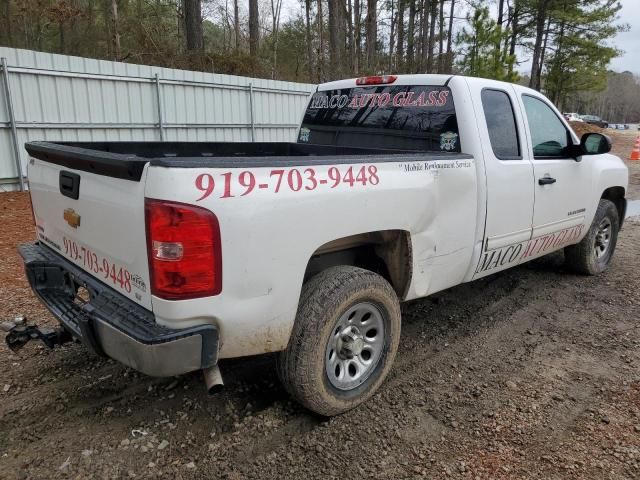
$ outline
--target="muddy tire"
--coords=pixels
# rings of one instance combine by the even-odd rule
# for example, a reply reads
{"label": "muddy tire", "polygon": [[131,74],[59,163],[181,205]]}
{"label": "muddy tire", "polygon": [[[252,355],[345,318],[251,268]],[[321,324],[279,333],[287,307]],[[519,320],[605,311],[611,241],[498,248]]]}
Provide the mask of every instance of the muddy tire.
{"label": "muddy tire", "polygon": [[310,410],[326,417],[343,413],[361,404],[374,394],[383,382],[391,367],[398,348],[401,326],[401,318],[399,301],[391,285],[382,277],[370,271],[350,266],[340,266],[326,269],[309,280],[303,287],[294,326],[287,349],[278,355],[278,374],[285,388],[297,401]]}
{"label": "muddy tire", "polygon": [[595,275],[604,271],[608,266],[615,250],[620,222],[618,211],[614,203],[605,199],[601,199],[598,206],[594,219],[588,232],[580,243],[565,248],[565,263],[568,268],[577,273],[588,275]]}

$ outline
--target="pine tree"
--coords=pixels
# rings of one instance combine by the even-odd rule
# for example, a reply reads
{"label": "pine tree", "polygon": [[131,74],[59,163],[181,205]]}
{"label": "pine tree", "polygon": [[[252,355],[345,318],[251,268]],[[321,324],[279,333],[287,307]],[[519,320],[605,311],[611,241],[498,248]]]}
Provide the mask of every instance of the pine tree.
{"label": "pine tree", "polygon": [[615,25],[615,19],[621,5],[615,1],[585,0],[559,0],[555,8],[550,14],[554,30],[553,50],[548,59],[544,87],[545,92],[556,104],[562,104],[568,95],[580,91],[599,91],[606,87],[608,63],[619,53],[615,48],[607,46],[605,42],[626,26]]}
{"label": "pine tree", "polygon": [[469,29],[465,28],[459,33],[457,41],[461,48],[462,57],[458,63],[459,67],[465,75],[515,82],[518,78],[517,73],[513,73],[513,65],[516,57],[502,50],[500,46],[509,35],[509,31],[503,31],[501,26],[489,17],[489,11],[487,7],[480,7],[466,17],[469,24]]}

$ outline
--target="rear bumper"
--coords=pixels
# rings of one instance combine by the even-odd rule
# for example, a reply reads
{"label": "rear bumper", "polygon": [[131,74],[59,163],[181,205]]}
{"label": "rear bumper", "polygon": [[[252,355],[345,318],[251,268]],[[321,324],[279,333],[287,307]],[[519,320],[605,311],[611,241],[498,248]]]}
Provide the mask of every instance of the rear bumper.
{"label": "rear bumper", "polygon": [[[218,350],[218,329],[211,324],[181,329],[170,329],[157,324],[153,314],[89,275],[47,247],[39,243],[20,245],[19,251],[24,260],[26,274],[32,288],[44,304],[70,333],[93,352],[110,357],[143,373],[153,376],[172,376],[216,365]],[[85,287],[89,294],[89,301],[85,303],[78,299],[77,292],[80,287]]]}

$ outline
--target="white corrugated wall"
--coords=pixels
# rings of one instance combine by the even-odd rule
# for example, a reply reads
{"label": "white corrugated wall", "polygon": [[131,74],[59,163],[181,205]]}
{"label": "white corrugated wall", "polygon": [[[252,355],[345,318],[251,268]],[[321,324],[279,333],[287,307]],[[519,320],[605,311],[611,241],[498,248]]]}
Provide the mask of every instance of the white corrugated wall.
{"label": "white corrugated wall", "polygon": [[[0,58],[6,59],[8,77],[20,155],[24,173],[26,169],[26,153],[23,148],[24,142],[37,140],[60,141],[124,141],[135,140],[200,141],[276,141],[294,141],[297,127],[315,85],[180,70],[75,57],[0,47]],[[10,189],[18,177],[5,84],[0,80],[0,191]]]}

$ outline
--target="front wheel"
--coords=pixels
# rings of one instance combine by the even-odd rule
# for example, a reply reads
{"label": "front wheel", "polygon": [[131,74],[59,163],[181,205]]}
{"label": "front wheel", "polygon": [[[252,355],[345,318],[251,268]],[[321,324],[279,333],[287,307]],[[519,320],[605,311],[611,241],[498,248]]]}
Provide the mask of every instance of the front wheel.
{"label": "front wheel", "polygon": [[601,199],[598,206],[594,219],[588,232],[580,243],[565,248],[565,261],[568,268],[577,273],[589,275],[596,275],[606,270],[612,258],[616,245],[620,222],[618,211],[614,203],[609,200]]}
{"label": "front wheel", "polygon": [[390,369],[398,347],[400,334],[400,308],[398,299],[391,285],[382,277],[370,271],[350,266],[331,267],[321,272],[304,285],[292,334],[287,349],[278,356],[278,372],[283,385],[298,402],[314,412],[327,416],[337,415],[355,407],[371,397],[383,382]]}

